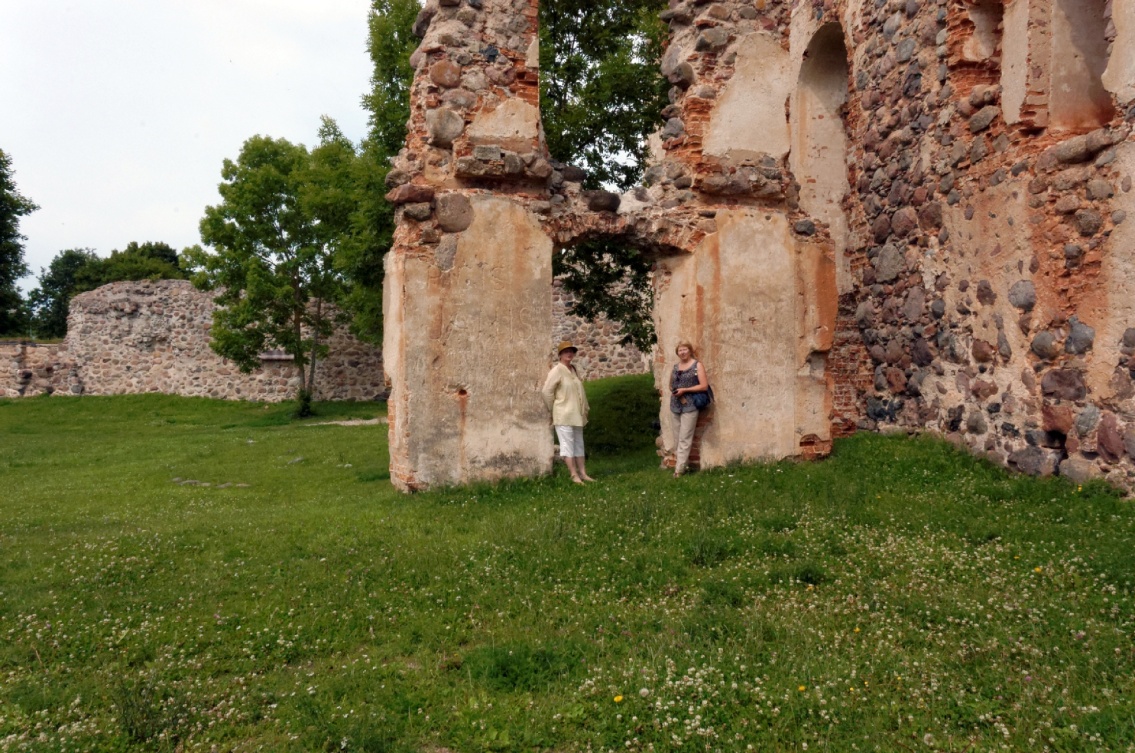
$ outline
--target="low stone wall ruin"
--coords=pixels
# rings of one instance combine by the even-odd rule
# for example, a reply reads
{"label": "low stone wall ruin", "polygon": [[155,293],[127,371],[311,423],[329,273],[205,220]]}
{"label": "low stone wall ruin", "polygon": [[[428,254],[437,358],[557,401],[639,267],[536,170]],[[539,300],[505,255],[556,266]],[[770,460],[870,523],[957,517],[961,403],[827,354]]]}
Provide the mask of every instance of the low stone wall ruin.
{"label": "low stone wall ruin", "polygon": [[63,381],[57,371],[61,366],[60,354],[64,349],[63,344],[39,344],[16,341],[0,341],[0,397],[12,397],[33,396],[53,393]]}
{"label": "low stone wall ruin", "polygon": [[[0,347],[0,363],[9,363],[2,376],[0,394],[11,397],[44,394],[81,395],[111,395],[157,393],[224,399],[276,402],[293,399],[298,381],[292,362],[267,356],[260,367],[248,375],[212,351],[208,344],[213,312],[212,295],[197,290],[187,281],[116,282],[72,299],[66,340],[61,345],[39,346],[19,344]],[[345,327],[339,327],[332,336],[330,357],[318,365],[316,400],[373,400],[383,398],[386,391],[380,350],[351,336]]]}

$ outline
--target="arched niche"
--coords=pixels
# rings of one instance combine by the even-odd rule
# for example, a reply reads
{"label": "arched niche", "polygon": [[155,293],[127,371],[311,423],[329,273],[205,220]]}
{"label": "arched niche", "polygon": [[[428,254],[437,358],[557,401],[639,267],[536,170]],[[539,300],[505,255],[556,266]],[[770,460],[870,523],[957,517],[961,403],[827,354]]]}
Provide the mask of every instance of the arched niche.
{"label": "arched niche", "polygon": [[821,27],[812,37],[803,55],[796,88],[791,101],[791,167],[800,187],[800,204],[805,211],[828,225],[836,250],[838,290],[842,293],[851,289],[850,269],[845,254],[849,231],[843,201],[850,189],[847,169],[848,139],[842,111],[848,99],[849,65],[842,26],[836,22]]}
{"label": "arched niche", "polygon": [[1104,86],[1103,77],[1109,60],[1109,44],[1106,37],[1107,23],[1106,11],[1107,0],[1052,0],[1049,108],[1049,125],[1051,129],[1080,131],[1093,129],[1109,122],[1116,115],[1111,95]]}

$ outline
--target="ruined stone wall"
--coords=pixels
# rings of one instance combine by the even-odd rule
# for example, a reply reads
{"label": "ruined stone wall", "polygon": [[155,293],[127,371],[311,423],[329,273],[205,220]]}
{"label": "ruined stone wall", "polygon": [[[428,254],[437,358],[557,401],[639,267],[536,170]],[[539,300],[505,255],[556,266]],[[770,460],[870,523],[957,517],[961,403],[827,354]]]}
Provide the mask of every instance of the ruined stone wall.
{"label": "ruined stone wall", "polygon": [[[509,251],[498,263],[595,236],[616,236],[655,255],[657,350],[654,369],[661,386],[674,339],[694,339],[717,376],[718,408],[704,424],[701,454],[711,465],[735,458],[823,454],[834,435],[892,427],[936,432],[1023,472],[1135,482],[1135,267],[1131,231],[1135,70],[1135,4],[1098,0],[717,0],[672,0],[663,15],[671,31],[661,70],[673,85],[660,136],[662,156],[641,187],[621,197],[579,190],[582,173],[548,158],[539,129],[535,0],[429,0],[419,19],[410,138],[391,175],[391,199],[402,208],[389,300],[392,344],[404,348],[427,312],[410,310],[410,295],[454,293],[453,260],[482,253],[464,234],[484,201],[511,202],[519,223],[539,222],[547,241]],[[450,381],[422,387],[443,354],[408,371],[400,354],[392,372],[401,418],[391,426],[396,482],[408,489],[431,485],[417,470],[430,447],[428,433],[416,429],[450,390],[461,406],[498,399]],[[492,326],[494,315],[467,297],[461,311],[434,317],[438,332]],[[535,459],[526,465],[448,473],[447,481],[535,472],[546,467]],[[482,293],[514,298],[518,289],[503,281]],[[540,421],[537,405],[512,416],[523,425]],[[426,288],[406,288],[410,263]],[[503,387],[515,395],[535,373]],[[534,369],[518,356],[512,374]]]}
{"label": "ruined stone wall", "polygon": [[[186,281],[116,282],[72,299],[66,342],[51,346],[0,345],[0,365],[4,368],[1,394],[12,397],[45,394],[72,395],[106,395],[160,393],[186,396],[276,402],[294,398],[298,382],[293,363],[278,354],[267,354],[260,368],[247,375],[209,349],[209,337],[213,308],[213,295],[199,291]],[[345,326],[339,326],[331,337],[331,356],[318,365],[316,400],[375,400],[385,396],[385,384],[380,351],[350,335]]]}
{"label": "ruined stone wall", "polygon": [[[429,0],[414,27],[424,41],[410,59],[415,70],[408,141],[388,177],[388,199],[398,207],[394,250],[387,256],[385,353],[392,386],[390,419],[392,481],[403,490],[545,473],[552,467],[549,416],[537,392],[547,370],[546,352],[551,252],[596,237],[613,238],[641,249],[658,261],[655,271],[656,382],[664,388],[677,340],[698,343],[723,406],[702,428],[698,455],[705,466],[738,460],[823,455],[831,446],[833,402],[827,355],[832,348],[837,306],[835,236],[801,212],[788,170],[784,80],[765,87],[767,66],[792,67],[775,36],[766,33],[789,15],[780,5],[672,3],[673,50],[680,54],[666,64],[676,84],[662,134],[666,158],[640,188],[624,196],[582,189],[584,172],[549,157],[540,127],[537,0]],[[489,364],[471,355],[478,342],[508,340]],[[746,40],[741,54],[728,49],[734,40]],[[720,91],[722,109],[712,112]]]}
{"label": "ruined stone wall", "polygon": [[[816,12],[820,22],[839,22],[850,40],[850,93],[846,118],[852,148],[848,162],[851,192],[845,204],[852,226],[848,257],[858,264],[853,276],[854,317],[874,368],[873,384],[860,392],[867,408],[863,429],[891,425],[935,431],[1005,464],[1031,474],[1063,473],[1077,480],[1102,473],[1123,486],[1135,481],[1131,452],[1135,447],[1135,362],[1135,247],[1130,243],[1131,172],[1135,165],[1130,123],[1131,4],[1115,5],[1125,16],[1111,20],[1104,0],[1016,0],[1004,3],[937,2],[845,3]],[[1124,65],[1127,75],[1106,76]]]}
{"label": "ruined stone wall", "polygon": [[572,341],[580,349],[575,362],[585,380],[648,373],[651,369],[652,355],[642,353],[636,346],[623,344],[621,326],[603,316],[594,322],[569,314],[574,301],[574,295],[564,290],[561,282],[557,280],[553,282],[552,304],[554,331],[551,339],[553,347],[564,340]]}
{"label": "ruined stone wall", "polygon": [[1063,473],[1077,480],[1100,474],[1129,488],[1135,481],[1135,254],[1131,228],[1135,73],[1135,4],[1090,0],[963,1],[863,0],[752,3],[673,1],[665,15],[672,33],[662,70],[675,85],[665,127],[667,158],[647,178],[681,191],[669,202],[696,201],[695,192],[744,193],[744,159],[786,160],[792,184],[786,202],[808,214],[808,222],[830,237],[838,252],[839,312],[830,360],[833,434],[897,427],[940,433],[1003,464],[1034,474]]}
{"label": "ruined stone wall", "polygon": [[66,368],[61,362],[60,354],[63,349],[63,344],[39,344],[16,341],[0,342],[0,397],[7,397],[11,398],[54,393],[56,386],[67,381],[68,373],[58,373]]}

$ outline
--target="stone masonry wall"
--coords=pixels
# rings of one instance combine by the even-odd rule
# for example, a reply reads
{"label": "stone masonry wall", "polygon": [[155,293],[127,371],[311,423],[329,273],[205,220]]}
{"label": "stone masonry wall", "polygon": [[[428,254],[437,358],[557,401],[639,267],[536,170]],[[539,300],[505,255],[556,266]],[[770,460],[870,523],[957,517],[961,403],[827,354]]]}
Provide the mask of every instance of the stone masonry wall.
{"label": "stone masonry wall", "polygon": [[[117,282],[78,296],[72,301],[66,341],[58,346],[17,346],[0,349],[0,357],[13,365],[5,370],[5,393],[9,396],[44,394],[101,395],[160,393],[188,396],[275,402],[293,398],[298,381],[291,361],[268,356],[260,368],[247,375],[209,349],[209,333],[213,308],[212,295],[197,290],[187,281]],[[374,400],[385,396],[385,382],[380,351],[356,339],[340,326],[331,338],[331,357],[318,365],[316,398],[322,400]]]}
{"label": "stone masonry wall", "polygon": [[[827,4],[814,10],[818,23],[839,23],[847,36],[850,93],[845,116],[851,145],[848,162],[851,191],[844,203],[853,227],[848,254],[854,265],[852,293],[845,298],[874,368],[873,382],[859,390],[866,412],[861,428],[903,427],[939,433],[1000,463],[1034,475],[1064,474],[1077,481],[1100,474],[1129,489],[1135,482],[1135,250],[1130,223],[1135,146],[1131,139],[1133,4],[1114,4],[1123,17],[1111,19],[1112,4],[1103,0],[1014,0],[1008,3],[904,2]],[[1076,54],[1069,46],[1076,29]]]}
{"label": "stone masonry wall", "polygon": [[57,371],[61,366],[60,354],[63,349],[63,344],[34,344],[14,341],[0,342],[0,396],[9,398],[54,393],[55,386],[63,381]]}
{"label": "stone masonry wall", "polygon": [[[717,396],[734,411],[758,402],[775,408],[733,428],[721,407],[704,432],[715,464],[726,454],[824,454],[829,438],[858,430],[932,431],[1022,472],[1135,485],[1135,195],[1135,3],[1100,0],[673,0],[663,15],[671,31],[661,70],[673,85],[661,132],[662,156],[640,187],[622,196],[580,191],[581,171],[548,158],[539,130],[537,0],[429,0],[419,18],[410,137],[391,174],[390,199],[400,206],[398,238],[391,312],[396,322],[417,327],[409,282],[432,295],[451,289],[453,261],[482,252],[464,232],[483,206],[512,202],[518,226],[538,218],[553,248],[597,236],[618,237],[656,256],[657,374],[671,338],[696,332],[716,373],[734,379]],[[393,375],[405,419],[392,427],[397,482],[407,488],[430,484],[414,468],[425,445],[414,438],[448,393],[443,378],[434,394],[417,386],[432,373],[400,355]],[[491,329],[496,313],[465,299],[436,326]],[[490,384],[456,392],[463,406],[493,402]],[[527,263],[549,246],[539,239],[512,251]],[[827,249],[834,250],[835,290],[827,289]],[[449,480],[493,476],[467,465]],[[536,461],[502,470],[508,476],[542,467]],[[786,335],[795,329],[800,342],[793,364]],[[492,295],[516,295],[502,276]],[[750,362],[722,366],[743,351]],[[778,438],[761,451],[760,434]],[[533,368],[516,360],[513,375]]]}
{"label": "stone masonry wall", "polygon": [[671,42],[661,65],[674,86],[662,133],[667,159],[646,175],[654,200],[659,185],[672,187],[666,206],[679,207],[697,192],[744,193],[746,160],[786,158],[791,172],[787,203],[806,212],[817,233],[829,235],[838,250],[839,313],[831,356],[833,435],[892,428],[939,433],[1000,463],[1034,475],[1064,474],[1077,481],[1099,475],[1129,489],[1135,485],[1135,232],[1131,224],[1135,162],[1135,3],[1104,0],[933,0],[827,0],[752,2],[673,0],[662,17],[670,23]]}
{"label": "stone masonry wall", "polygon": [[554,345],[568,339],[581,349],[575,362],[584,380],[648,373],[651,369],[652,355],[643,353],[634,346],[621,344],[621,327],[604,316],[593,322],[568,314],[575,297],[570,293],[565,291],[559,281],[554,281],[552,303],[555,328],[552,339]]}

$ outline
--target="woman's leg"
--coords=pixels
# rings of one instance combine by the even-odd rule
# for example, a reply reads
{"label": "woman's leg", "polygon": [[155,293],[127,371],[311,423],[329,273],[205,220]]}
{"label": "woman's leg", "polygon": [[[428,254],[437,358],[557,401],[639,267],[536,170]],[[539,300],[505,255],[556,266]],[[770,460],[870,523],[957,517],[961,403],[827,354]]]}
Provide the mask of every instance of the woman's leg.
{"label": "woman's leg", "polygon": [[574,436],[573,427],[567,426],[556,425],[555,428],[560,447],[560,454],[568,468],[572,478],[575,483],[583,483],[575,462]]}
{"label": "woman's leg", "polygon": [[585,451],[583,433],[583,427],[575,427],[575,458],[580,477],[585,481],[594,481],[595,479],[589,476],[586,471],[585,464]]}
{"label": "woman's leg", "polygon": [[581,479],[585,481],[595,481],[587,473],[585,467],[585,451],[583,433],[583,427],[573,427],[573,453],[578,474]]}
{"label": "woman's leg", "polygon": [[667,449],[669,453],[673,454],[675,458],[675,466],[674,468],[676,475],[678,471],[677,458],[681,435],[681,414],[671,412],[671,425],[672,437],[669,445]]}
{"label": "woman's leg", "polygon": [[678,436],[675,475],[681,475],[686,471],[696,428],[699,412],[694,412],[683,413],[678,416],[679,429]]}
{"label": "woman's leg", "polygon": [[584,483],[581,472],[579,459],[574,457],[569,457],[564,459],[570,470],[573,482],[579,484]]}

